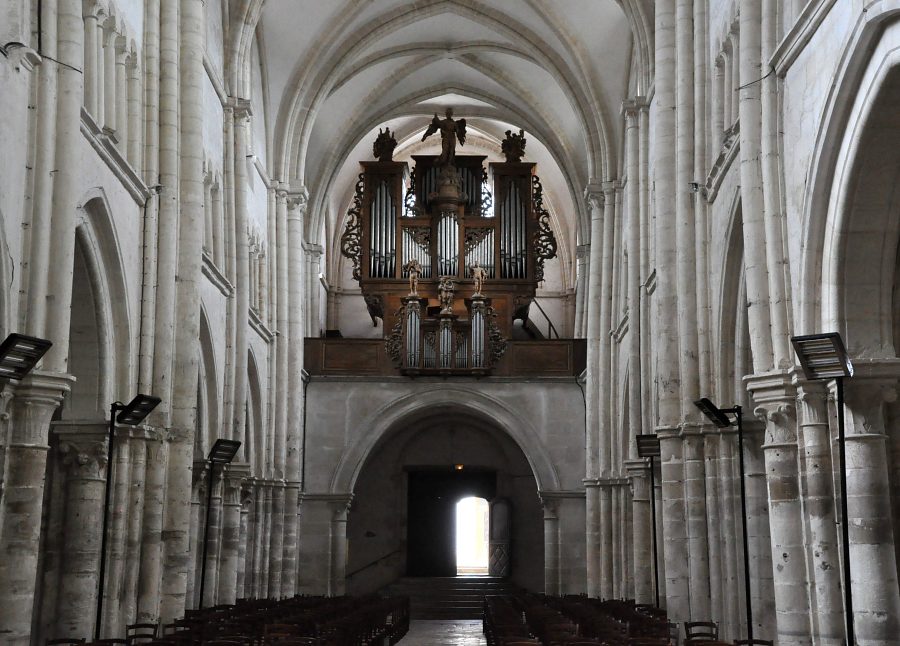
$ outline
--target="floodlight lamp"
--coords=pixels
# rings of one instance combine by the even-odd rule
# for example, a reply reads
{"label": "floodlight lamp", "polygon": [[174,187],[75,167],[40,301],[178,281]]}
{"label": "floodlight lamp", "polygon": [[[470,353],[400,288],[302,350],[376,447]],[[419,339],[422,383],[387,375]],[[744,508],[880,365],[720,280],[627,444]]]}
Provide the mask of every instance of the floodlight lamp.
{"label": "floodlight lamp", "polygon": [[660,457],[661,453],[660,442],[657,434],[640,434],[636,436],[638,456],[642,458],[653,457]]}
{"label": "floodlight lamp", "polygon": [[52,345],[52,342],[48,340],[16,333],[12,333],[0,345],[0,378],[19,380],[25,377],[34,367]]}
{"label": "floodlight lamp", "polygon": [[128,404],[121,407],[116,419],[117,423],[135,426],[142,422],[162,400],[158,397],[150,395],[138,394]]}
{"label": "floodlight lamp", "polygon": [[853,376],[853,367],[839,333],[818,334],[792,337],[791,341],[807,380],[825,380]]}
{"label": "floodlight lamp", "polygon": [[241,445],[241,441],[230,440],[219,438],[214,444],[208,456],[208,461],[217,464],[228,464],[233,460],[238,450]]}
{"label": "floodlight lamp", "polygon": [[707,398],[702,398],[694,402],[695,406],[716,426],[720,428],[725,428],[731,426],[731,421],[726,414],[726,411],[721,410]]}

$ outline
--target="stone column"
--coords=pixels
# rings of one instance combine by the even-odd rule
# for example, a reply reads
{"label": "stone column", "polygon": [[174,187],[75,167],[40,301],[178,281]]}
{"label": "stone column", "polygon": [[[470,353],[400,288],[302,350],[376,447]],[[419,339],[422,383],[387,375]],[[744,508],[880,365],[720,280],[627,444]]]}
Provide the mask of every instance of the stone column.
{"label": "stone column", "polygon": [[[127,426],[116,429],[116,438],[114,450],[113,464],[108,467],[110,471],[111,505],[109,512],[109,528],[107,550],[106,582],[104,592],[102,634],[113,637],[124,633],[123,614],[124,587],[128,556],[126,541],[130,499],[132,442],[141,442],[131,438],[133,427]],[[106,428],[99,428],[101,434]]]}
{"label": "stone column", "polygon": [[346,571],[348,551],[347,524],[353,493],[333,495],[329,502],[332,514],[331,527],[331,564],[329,592],[329,596],[338,596],[346,594]]}
{"label": "stone column", "polygon": [[795,391],[787,373],[776,372],[765,375],[753,375],[745,380],[755,403],[754,415],[766,423],[764,450],[768,495],[770,536],[773,565],[777,635],[779,643],[812,644],[807,578],[807,557],[804,544],[795,413]]}
{"label": "stone column", "polygon": [[544,544],[544,595],[560,595],[560,546],[558,504],[558,500],[547,492],[541,492],[540,496],[543,510]]}
{"label": "stone column", "polygon": [[[346,518],[346,509],[349,499],[347,494],[326,494],[303,493],[301,497],[301,507],[304,520],[300,527],[300,547],[298,555],[299,566],[298,593],[309,595],[335,594],[332,589],[335,581],[334,567],[340,564],[342,556],[334,554],[335,548],[342,548],[341,543],[346,541],[346,534],[341,538],[333,533],[345,528]],[[344,511],[340,511],[343,505]]]}
{"label": "stone column", "polygon": [[119,138],[116,129],[117,122],[116,79],[116,28],[115,19],[111,17],[103,22],[103,38],[102,51],[104,76],[102,81],[104,102],[102,127],[106,134],[110,135],[115,142]]}
{"label": "stone column", "polygon": [[836,529],[835,496],[833,485],[834,466],[831,455],[832,446],[828,423],[825,389],[821,382],[801,382],[798,387],[799,445],[804,453],[801,475],[807,543],[806,548],[811,574],[814,640],[823,646],[840,646],[845,638],[842,608],[840,548]]}
{"label": "stone column", "polygon": [[[753,416],[744,416],[744,441],[748,536],[750,556],[751,592],[753,603],[754,635],[766,636],[777,634],[773,560],[764,448],[766,426]],[[735,539],[738,545],[737,552],[741,598],[743,604],[743,550],[738,533]],[[735,438],[735,457],[733,482],[737,483],[740,476],[737,458],[737,443]],[[740,514],[739,491],[735,492],[736,514]],[[740,621],[744,623],[744,609],[742,604],[739,609]]]}
{"label": "stone column", "polygon": [[269,596],[273,598],[280,598],[281,594],[282,580],[285,515],[285,489],[283,481],[276,481],[272,488],[272,510],[271,531],[269,536],[270,544],[269,575]]}
{"label": "stone column", "polygon": [[99,30],[97,10],[99,4],[94,0],[89,0],[83,3],[84,11],[83,15],[84,33],[84,105],[88,113],[96,120],[98,115],[98,96],[97,92],[98,74],[98,64],[96,43],[99,37]]}
{"label": "stone column", "polygon": [[245,480],[239,493],[240,511],[240,521],[238,551],[238,564],[236,578],[236,598],[248,598],[248,583],[252,577],[249,569],[252,558],[252,545],[251,536],[250,513],[252,502],[252,491]]}
{"label": "stone column", "polygon": [[576,251],[576,298],[575,329],[574,336],[582,339],[585,335],[586,323],[585,319],[588,275],[589,269],[588,263],[590,252],[590,243],[584,243],[577,246]]}
{"label": "stone column", "polygon": [[232,464],[226,467],[223,487],[222,528],[221,548],[219,559],[218,603],[233,604],[238,597],[244,595],[239,591],[238,576],[240,560],[240,544],[242,515],[241,494],[244,483],[250,472],[249,465]]}
{"label": "stone column", "polygon": [[48,445],[49,422],[53,413],[70,389],[71,377],[34,371],[17,385],[6,387],[14,390],[14,395],[9,405],[10,417],[6,452],[7,464],[5,475],[0,531],[0,624],[3,628],[5,643],[18,646],[30,643],[36,581],[39,543]]}
{"label": "stone column", "polygon": [[761,13],[759,0],[740,0],[739,64],[741,89],[739,106],[740,126],[740,170],[741,204],[744,241],[744,261],[749,330],[755,374],[770,371],[773,364],[770,312],[762,179],[760,161],[761,151],[761,119],[760,86],[757,82],[764,74],[761,70],[760,27]]}
{"label": "stone column", "polygon": [[324,250],[320,244],[303,243],[303,248],[306,254],[306,268],[305,275],[307,279],[306,293],[307,301],[306,324],[306,336],[319,337],[321,328],[320,315],[320,300],[322,288],[319,277],[321,270],[320,263]]}
{"label": "stone column", "polygon": [[597,480],[600,474],[600,459],[599,436],[601,420],[600,389],[601,340],[602,330],[600,311],[602,282],[602,260],[604,205],[604,197],[601,185],[594,183],[585,188],[585,197],[591,209],[591,238],[585,326],[585,334],[587,341],[587,374],[585,386],[586,411],[585,423],[586,478],[584,482],[586,493],[586,536],[587,552],[586,559],[587,595],[596,598],[601,596],[601,518],[599,484]]}
{"label": "stone column", "polygon": [[683,443],[678,430],[658,430],[661,447],[660,465],[661,469],[663,537],[662,541],[665,567],[665,590],[668,619],[679,624],[692,619],[690,604],[690,559],[685,556],[689,554],[685,495]]}
{"label": "stone column", "polygon": [[684,481],[685,505],[690,567],[690,606],[691,616],[696,620],[711,616],[711,603],[709,569],[709,545],[707,533],[707,494],[705,484],[705,457],[703,452],[704,442],[701,427],[694,425],[689,427],[686,423],[683,435]]}
{"label": "stone column", "polygon": [[861,645],[900,644],[900,590],[898,586],[894,531],[892,521],[884,410],[886,403],[897,399],[897,378],[864,379],[859,366],[855,377],[845,381],[847,503],[850,546],[851,579],[856,641]]}
{"label": "stone column", "polygon": [[149,433],[146,443],[146,477],[144,483],[144,496],[138,589],[137,608],[137,621],[143,623],[155,623],[159,617],[159,593],[161,577],[162,528],[165,497],[165,479],[169,444],[168,434],[162,431]]}
{"label": "stone column", "polygon": [[287,390],[292,395],[288,399],[285,412],[285,479],[289,483],[285,504],[285,553],[289,548],[293,550],[282,563],[285,568],[293,564],[285,581],[289,587],[286,594],[294,594],[301,591],[298,572],[304,568],[298,553],[305,549],[300,542],[300,485],[302,481],[304,398],[305,387],[303,365],[305,261],[302,249],[303,227],[307,204],[307,195],[304,189],[286,198],[283,225],[287,232],[287,249],[283,255],[287,258],[287,268],[278,268],[285,273],[285,277],[281,300],[287,303],[284,326],[287,334],[286,366],[282,368]]}
{"label": "stone column", "polygon": [[137,622],[137,607],[139,572],[141,559],[141,547],[142,519],[145,499],[147,443],[149,434],[146,428],[142,428],[131,436],[131,482],[129,488],[127,532],[125,545],[126,565],[124,575],[123,621],[126,625]]}
{"label": "stone column", "polygon": [[632,540],[633,552],[631,556],[634,564],[634,598],[638,604],[653,604],[655,600],[653,587],[651,509],[649,478],[649,466],[644,459],[627,461],[625,467],[630,477],[632,489]]}
{"label": "stone column", "polygon": [[[723,527],[721,507],[721,488],[719,484],[719,448],[720,434],[718,428],[710,424],[702,425],[703,444],[703,454],[705,458],[704,470],[706,485],[707,536],[709,548],[710,617],[724,628],[724,598],[733,590],[724,580],[723,556],[724,532],[728,530]],[[725,634],[723,629],[720,634]]]}
{"label": "stone column", "polygon": [[56,614],[56,635],[91,636],[95,626],[102,520],[107,463],[107,450],[103,425],[99,429],[93,424],[88,428],[78,428],[59,432],[60,438],[59,448],[66,474],[66,500],[64,530],[64,557],[61,561],[58,604]]}
{"label": "stone column", "polygon": [[[217,604],[218,572],[219,561],[218,556],[222,531],[222,509],[224,478],[221,468],[212,467],[212,474],[210,475],[211,465],[207,462],[200,489],[201,501],[198,531],[200,540],[198,541],[199,557],[203,558],[204,543],[206,548],[205,576],[198,577],[198,589],[195,597],[199,597],[199,588],[203,587],[203,595],[202,602],[204,609]],[[203,563],[198,561],[198,567],[203,569]],[[213,487],[211,496],[207,487]]]}

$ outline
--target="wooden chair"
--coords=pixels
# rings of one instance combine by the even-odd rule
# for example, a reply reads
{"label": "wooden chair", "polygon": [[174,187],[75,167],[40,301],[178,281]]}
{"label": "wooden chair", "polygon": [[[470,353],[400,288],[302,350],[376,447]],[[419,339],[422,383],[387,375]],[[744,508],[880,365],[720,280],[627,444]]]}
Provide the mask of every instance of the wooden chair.
{"label": "wooden chair", "polygon": [[695,621],[693,622],[684,622],[686,640],[685,641],[685,646],[699,640],[714,641],[718,641],[718,626],[715,622],[701,621]]}
{"label": "wooden chair", "polygon": [[126,626],[126,641],[130,644],[146,643],[154,640],[158,635],[159,625],[155,623],[134,623]]}
{"label": "wooden chair", "polygon": [[774,646],[773,640],[768,640],[755,638],[751,639],[735,640],[735,646]]}

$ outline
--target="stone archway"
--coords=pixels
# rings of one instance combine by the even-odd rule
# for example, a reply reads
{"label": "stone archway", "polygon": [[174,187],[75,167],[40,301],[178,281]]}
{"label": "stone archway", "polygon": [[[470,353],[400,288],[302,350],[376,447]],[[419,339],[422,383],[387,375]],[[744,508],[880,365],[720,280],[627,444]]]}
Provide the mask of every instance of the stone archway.
{"label": "stone archway", "polygon": [[[347,522],[365,505],[358,500],[359,490],[382,486],[377,482],[360,482],[369,460],[411,426],[420,428],[423,420],[460,420],[502,439],[508,451],[521,456],[521,473],[532,481],[532,500],[537,499],[543,511],[543,523],[537,522],[538,541],[543,541],[545,570],[529,579],[527,586],[552,592],[579,593],[585,590],[584,421],[583,396],[575,382],[508,383],[502,380],[443,382],[433,381],[313,380],[309,386],[306,445],[313,459],[304,458],[301,541],[299,591],[312,594],[343,594],[346,590],[346,575],[366,562],[347,562]],[[394,565],[394,574],[402,573],[402,563]],[[423,457],[418,464],[430,464]]]}
{"label": "stone archway", "polygon": [[348,550],[347,584],[352,592],[372,592],[404,575],[421,576],[456,576],[454,527],[456,502],[472,494],[492,501],[504,499],[509,502],[513,534],[510,544],[510,578],[523,587],[535,590],[544,589],[544,556],[543,515],[536,481],[524,453],[509,436],[495,425],[464,410],[446,411],[438,415],[424,408],[419,415],[403,419],[368,456],[355,484],[347,528]]}
{"label": "stone archway", "polygon": [[[896,300],[900,243],[900,194],[896,179],[900,173],[900,118],[895,108],[900,99],[900,53],[895,46],[900,33],[900,21],[895,20],[877,37],[855,83],[856,97],[848,109],[834,121],[845,130],[828,164],[827,216],[823,223],[818,293],[822,296],[818,320],[808,315],[818,328],[802,332],[835,331],[842,333],[856,371],[845,387],[847,439],[847,495],[851,580],[856,638],[862,643],[893,643],[900,629],[900,587],[898,583],[898,539],[900,532],[900,437],[894,422],[900,418],[896,404],[900,366],[895,342],[900,325]],[[806,265],[812,265],[816,258],[806,258]],[[842,468],[835,456],[834,470]]]}

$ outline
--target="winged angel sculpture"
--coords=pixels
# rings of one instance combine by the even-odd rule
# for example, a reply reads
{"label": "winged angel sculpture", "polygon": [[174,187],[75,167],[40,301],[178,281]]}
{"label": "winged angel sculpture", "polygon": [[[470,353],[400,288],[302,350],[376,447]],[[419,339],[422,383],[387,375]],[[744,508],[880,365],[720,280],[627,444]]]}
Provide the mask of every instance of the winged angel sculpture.
{"label": "winged angel sculpture", "polygon": [[461,146],[465,144],[466,134],[466,123],[465,119],[453,120],[453,108],[447,108],[445,119],[439,119],[436,113],[431,123],[422,138],[422,142],[436,132],[440,132],[442,143],[442,151],[436,162],[437,167],[454,164],[457,140]]}

